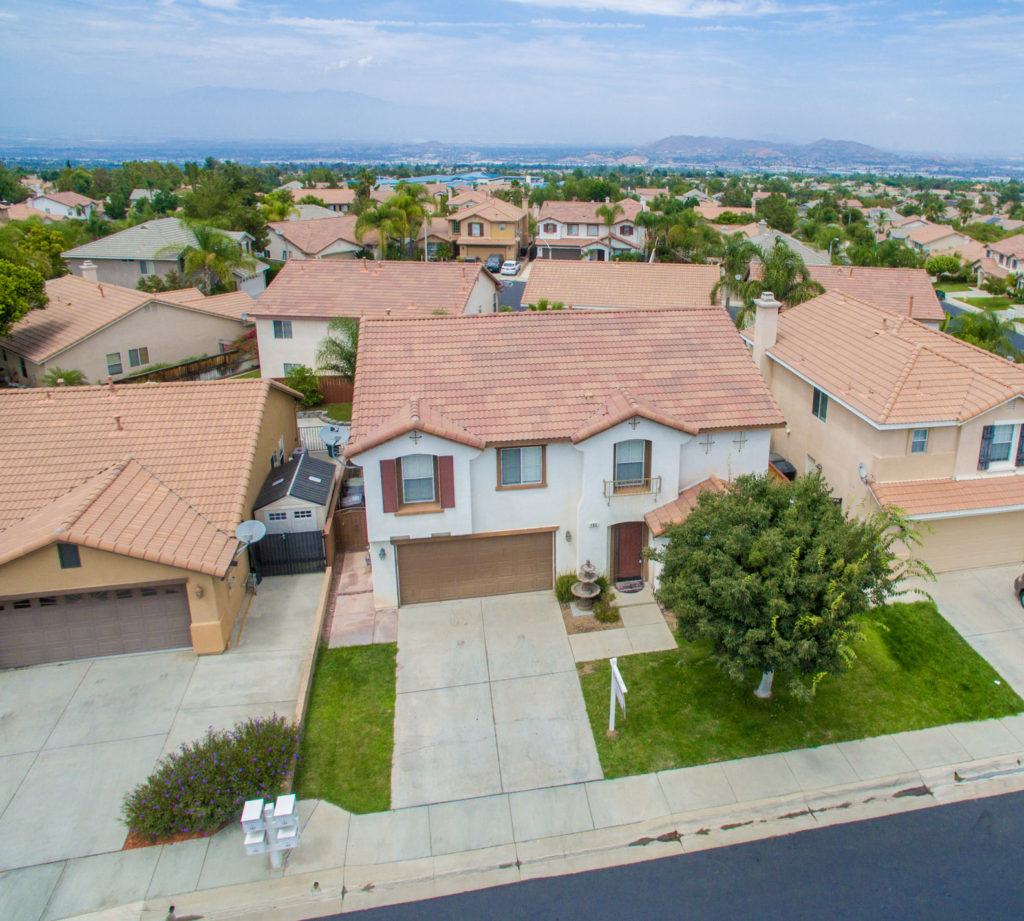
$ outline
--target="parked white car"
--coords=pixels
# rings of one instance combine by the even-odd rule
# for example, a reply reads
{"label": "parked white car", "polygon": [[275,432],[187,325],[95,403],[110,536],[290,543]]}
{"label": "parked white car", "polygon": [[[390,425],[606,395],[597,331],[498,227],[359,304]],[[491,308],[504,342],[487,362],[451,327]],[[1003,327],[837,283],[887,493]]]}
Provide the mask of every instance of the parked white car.
{"label": "parked white car", "polygon": [[516,275],[519,273],[521,266],[517,261],[505,261],[502,266],[500,272],[501,275]]}

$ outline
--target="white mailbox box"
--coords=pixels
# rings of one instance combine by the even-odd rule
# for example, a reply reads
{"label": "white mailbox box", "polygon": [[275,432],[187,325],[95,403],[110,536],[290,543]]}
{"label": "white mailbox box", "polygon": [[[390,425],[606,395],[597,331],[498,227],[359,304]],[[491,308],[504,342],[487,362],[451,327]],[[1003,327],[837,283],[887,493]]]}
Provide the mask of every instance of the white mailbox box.
{"label": "white mailbox box", "polygon": [[276,869],[282,867],[282,854],[297,847],[301,839],[296,797],[293,793],[278,798],[274,804],[261,799],[245,801],[241,819],[246,854],[250,856],[269,853],[271,866]]}
{"label": "white mailbox box", "polygon": [[290,794],[284,796],[278,797],[275,803],[272,819],[272,823],[273,827],[280,828],[287,827],[297,823],[297,807],[295,794]]}
{"label": "white mailbox box", "polygon": [[241,818],[241,824],[244,832],[263,831],[263,812],[264,802],[262,798],[256,800],[250,800],[245,802]]}

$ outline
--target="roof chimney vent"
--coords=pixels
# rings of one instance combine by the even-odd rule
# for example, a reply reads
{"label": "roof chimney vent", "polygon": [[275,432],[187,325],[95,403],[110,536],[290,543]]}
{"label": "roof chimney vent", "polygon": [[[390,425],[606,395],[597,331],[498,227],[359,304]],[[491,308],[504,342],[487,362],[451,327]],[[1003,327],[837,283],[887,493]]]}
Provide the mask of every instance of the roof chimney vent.
{"label": "roof chimney vent", "polygon": [[777,338],[778,316],[781,305],[774,297],[773,292],[769,291],[763,291],[759,298],[755,299],[756,315],[753,348],[753,356],[755,363],[763,373],[764,369],[766,352],[776,344]]}
{"label": "roof chimney vent", "polygon": [[120,414],[114,416],[115,427],[117,431],[123,431],[123,427]]}
{"label": "roof chimney vent", "polygon": [[79,268],[83,279],[93,282],[98,282],[98,268],[95,263],[88,259],[81,263]]}

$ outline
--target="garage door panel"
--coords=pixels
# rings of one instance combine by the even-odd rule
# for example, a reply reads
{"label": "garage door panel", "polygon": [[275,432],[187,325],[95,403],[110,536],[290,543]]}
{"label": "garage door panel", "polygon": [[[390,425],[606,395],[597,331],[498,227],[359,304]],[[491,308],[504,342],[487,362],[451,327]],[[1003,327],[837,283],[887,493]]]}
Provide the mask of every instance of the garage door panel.
{"label": "garage door panel", "polygon": [[400,544],[397,549],[401,603],[406,604],[548,589],[553,588],[553,532],[547,531],[522,534],[440,540],[416,541]]}

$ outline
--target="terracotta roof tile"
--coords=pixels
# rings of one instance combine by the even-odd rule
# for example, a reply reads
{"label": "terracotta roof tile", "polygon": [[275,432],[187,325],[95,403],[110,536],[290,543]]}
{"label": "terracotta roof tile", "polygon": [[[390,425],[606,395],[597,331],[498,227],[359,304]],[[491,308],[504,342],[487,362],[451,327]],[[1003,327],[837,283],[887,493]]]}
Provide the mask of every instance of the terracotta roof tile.
{"label": "terracotta roof tile", "polygon": [[[767,352],[830,395],[878,424],[905,425],[930,422],[963,422],[1024,392],[1024,368],[909,318],[893,314],[835,290],[779,313],[777,342]],[[752,329],[746,334],[752,342],[755,333]]]}
{"label": "terracotta roof tile", "polygon": [[[602,202],[589,202],[550,200],[542,203],[539,211],[538,222],[546,219],[560,222],[577,223],[595,223],[603,226],[603,219],[598,216],[597,209],[606,203]],[[616,203],[624,209],[622,215],[616,218],[616,222],[624,220],[635,220],[636,216],[643,210],[642,204],[634,199],[623,199]]]}
{"label": "terracotta roof tile", "polygon": [[308,195],[318,198],[327,205],[350,205],[357,199],[355,190],[348,188],[318,188],[313,189],[303,188],[292,190],[292,198],[296,203]]}
{"label": "terracotta roof tile", "polygon": [[354,215],[342,215],[335,217],[325,217],[308,220],[302,220],[271,222],[268,226],[303,252],[310,255],[315,255],[327,247],[341,240],[356,246],[369,245],[377,242],[377,231],[370,230],[365,233],[362,241],[358,240],[355,233],[355,225],[358,218]]}
{"label": "terracotta roof tile", "polygon": [[994,252],[1003,254],[1005,256],[1015,256],[1024,260],[1024,234],[1018,234],[987,245]]}
{"label": "terracotta roof tile", "polygon": [[712,476],[682,491],[677,498],[645,514],[645,521],[655,537],[662,536],[669,526],[683,522],[695,508],[700,495],[705,492],[721,493],[728,489],[728,483],[717,476]]}
{"label": "terracotta roof tile", "polygon": [[1005,509],[1024,508],[1024,478],[1011,473],[1006,475],[989,476],[966,479],[941,478],[924,480],[875,483],[870,486],[880,504],[900,506],[910,517],[934,516],[939,517],[952,513],[968,511],[988,512]]}
{"label": "terracotta roof tile", "polygon": [[941,321],[945,319],[945,314],[924,269],[851,266],[807,266],[811,278],[827,289],[844,293],[896,314],[909,315],[912,306],[913,318],[923,321]]}
{"label": "terracotta roof tile", "polygon": [[396,430],[395,417],[417,399],[451,427],[488,443],[533,440],[580,440],[591,427],[597,432],[621,416],[621,400],[635,401],[632,411],[687,430],[769,427],[782,424],[784,420],[727,313],[720,308],[666,311],[570,311],[433,318],[429,320],[362,319],[360,331],[360,354],[355,387],[350,456],[382,440],[382,434]]}
{"label": "terracotta roof tile", "polygon": [[479,264],[392,261],[378,262],[366,260],[301,260],[287,263],[256,303],[250,315],[263,318],[310,318],[357,317],[379,315],[390,309],[392,316],[431,316],[437,311],[461,315],[466,309],[472,290],[485,269]]}
{"label": "terracotta roof tile", "polygon": [[251,313],[256,302],[248,293],[241,290],[217,295],[205,296],[196,287],[156,294],[152,298],[162,303],[172,303],[214,315],[241,321],[242,317]]}
{"label": "terracotta roof tile", "polygon": [[629,263],[551,260],[540,259],[533,262],[523,294],[523,303],[535,303],[544,298],[571,306],[642,309],[655,308],[707,307],[711,305],[711,290],[721,276],[719,266],[661,263]]}
{"label": "terracotta roof tile", "polygon": [[525,218],[528,214],[524,209],[501,199],[487,198],[486,200],[459,210],[447,216],[447,220],[461,221],[476,216],[493,221],[501,221],[516,222]]}

